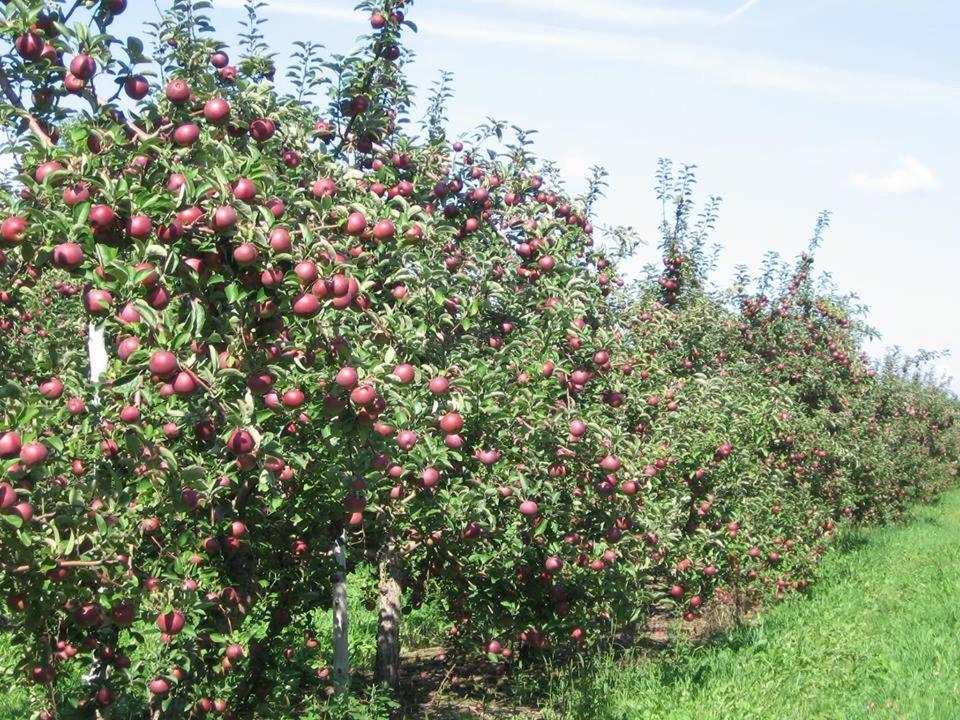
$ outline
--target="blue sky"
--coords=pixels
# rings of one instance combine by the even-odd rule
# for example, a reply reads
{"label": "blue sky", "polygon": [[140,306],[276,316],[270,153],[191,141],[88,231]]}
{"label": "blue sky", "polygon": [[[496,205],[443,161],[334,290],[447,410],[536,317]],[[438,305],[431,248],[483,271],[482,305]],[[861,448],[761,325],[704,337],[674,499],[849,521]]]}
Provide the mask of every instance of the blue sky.
{"label": "blue sky", "polygon": [[[641,263],[655,258],[658,209],[652,189],[657,158],[698,164],[700,197],[715,193],[724,199],[715,239],[723,245],[718,280],[725,283],[739,262],[756,268],[767,249],[792,257],[804,248],[819,210],[830,209],[834,216],[818,261],[842,289],[855,292],[870,309],[870,320],[885,338],[870,349],[877,354],[887,345],[957,351],[939,364],[960,391],[960,259],[960,244],[950,205],[960,187],[960,86],[955,28],[960,26],[960,4],[945,0],[659,0],[417,0],[409,16],[421,29],[408,43],[418,56],[410,77],[425,92],[442,68],[455,74],[450,113],[453,128],[466,132],[490,115],[537,131],[537,153],[557,161],[575,191],[592,163],[607,167],[611,186],[597,210],[602,223],[635,226],[650,243],[638,253]],[[368,25],[347,0],[271,0],[262,12],[270,21],[264,29],[282,67],[293,41],[304,38],[324,43],[331,51],[347,52]],[[235,36],[243,0],[214,0],[213,18],[222,39]],[[154,8],[132,2],[119,29],[131,31],[156,16]]]}

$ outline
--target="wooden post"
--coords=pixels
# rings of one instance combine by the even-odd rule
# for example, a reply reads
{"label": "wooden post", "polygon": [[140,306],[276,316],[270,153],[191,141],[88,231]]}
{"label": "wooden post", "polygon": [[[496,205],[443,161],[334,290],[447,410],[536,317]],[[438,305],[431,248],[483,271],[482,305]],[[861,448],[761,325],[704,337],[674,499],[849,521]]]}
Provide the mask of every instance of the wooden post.
{"label": "wooden post", "polygon": [[346,534],[344,529],[335,541],[333,554],[338,568],[333,591],[333,636],[332,641],[334,653],[334,684],[337,694],[349,691],[350,680],[348,634],[348,616],[346,568]]}
{"label": "wooden post", "polygon": [[389,689],[395,689],[399,686],[400,664],[400,627],[402,592],[401,586],[402,574],[402,565],[401,556],[397,546],[392,539],[388,539],[382,547],[379,562],[379,583],[380,603],[375,674],[375,682]]}

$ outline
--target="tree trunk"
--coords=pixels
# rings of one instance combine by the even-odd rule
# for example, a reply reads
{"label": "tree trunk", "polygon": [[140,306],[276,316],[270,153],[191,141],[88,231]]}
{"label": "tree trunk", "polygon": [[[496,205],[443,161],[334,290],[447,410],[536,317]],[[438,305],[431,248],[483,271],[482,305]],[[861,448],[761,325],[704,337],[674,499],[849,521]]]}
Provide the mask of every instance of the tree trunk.
{"label": "tree trunk", "polygon": [[334,545],[334,558],[338,566],[335,584],[333,590],[333,641],[334,656],[333,660],[334,670],[333,675],[335,690],[339,694],[349,690],[350,673],[349,668],[347,584],[346,577],[346,540],[345,531],[341,531]]}
{"label": "tree trunk", "polygon": [[379,583],[380,603],[375,676],[375,682],[387,688],[396,689],[399,683],[400,663],[400,622],[402,594],[401,588],[402,565],[400,552],[391,538],[382,547],[379,562]]}

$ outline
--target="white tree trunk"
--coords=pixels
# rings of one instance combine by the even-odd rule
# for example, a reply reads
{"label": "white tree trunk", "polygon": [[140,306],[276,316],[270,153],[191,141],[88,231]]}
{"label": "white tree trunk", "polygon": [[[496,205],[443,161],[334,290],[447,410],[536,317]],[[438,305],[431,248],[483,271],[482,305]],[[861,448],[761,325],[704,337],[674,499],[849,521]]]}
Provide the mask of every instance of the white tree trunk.
{"label": "white tree trunk", "polygon": [[333,647],[334,653],[333,666],[334,683],[337,694],[349,691],[350,672],[349,665],[347,586],[346,573],[346,532],[342,530],[340,535],[335,542],[334,549],[334,558],[338,566],[337,579],[333,589]]}

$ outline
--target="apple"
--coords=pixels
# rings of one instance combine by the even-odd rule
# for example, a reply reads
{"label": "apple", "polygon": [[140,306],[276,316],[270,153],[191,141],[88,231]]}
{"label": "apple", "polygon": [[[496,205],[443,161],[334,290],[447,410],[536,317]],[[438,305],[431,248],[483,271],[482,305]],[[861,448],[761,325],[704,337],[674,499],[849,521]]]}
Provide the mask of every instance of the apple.
{"label": "apple", "polygon": [[69,66],[71,73],[82,81],[90,80],[96,72],[96,62],[91,56],[84,54],[79,54],[73,58]]}
{"label": "apple", "polygon": [[72,242],[66,242],[60,244],[55,247],[52,257],[54,265],[62,269],[74,269],[82,265],[84,258],[83,250],[80,245]]}
{"label": "apple", "polygon": [[393,237],[395,230],[393,223],[388,220],[380,220],[373,227],[372,233],[375,238],[382,241]]}
{"label": "apple", "polygon": [[23,217],[17,216],[12,216],[5,219],[0,226],[0,237],[6,243],[10,245],[16,245],[21,243],[25,238],[26,234],[27,222]]}
{"label": "apple", "polygon": [[299,317],[313,317],[320,311],[320,303],[316,296],[310,293],[304,293],[294,298],[291,304],[292,309],[294,314]]}
{"label": "apple", "polygon": [[439,423],[440,429],[448,435],[457,433],[462,429],[464,424],[462,416],[460,414],[453,412],[449,412],[442,416]]}
{"label": "apple", "polygon": [[27,32],[17,37],[14,44],[17,52],[23,59],[36,61],[40,59],[44,48],[44,41],[42,36],[33,32]]}
{"label": "apple", "polygon": [[185,616],[183,612],[178,610],[174,610],[158,615],[156,619],[156,624],[162,633],[173,636],[181,632],[185,624]]}
{"label": "apple", "polygon": [[127,221],[127,230],[130,236],[136,239],[145,239],[152,233],[152,223],[149,217],[139,214],[130,217]]}
{"label": "apple", "polygon": [[200,127],[194,123],[185,123],[174,129],[173,138],[175,144],[181,147],[188,147],[194,144],[200,137]]}
{"label": "apple", "polygon": [[62,381],[56,378],[52,378],[40,384],[39,389],[41,394],[49,399],[56,399],[61,396],[64,387]]}
{"label": "apple", "polygon": [[357,372],[353,367],[345,366],[340,369],[335,377],[334,381],[338,386],[349,389],[354,387],[357,384],[358,378]]}
{"label": "apple", "polygon": [[251,243],[243,243],[234,249],[232,255],[235,262],[242,267],[253,265],[259,260],[259,251],[255,245]]}
{"label": "apple", "polygon": [[235,455],[240,455],[252,453],[256,446],[256,443],[252,435],[249,431],[241,429],[237,429],[232,432],[227,444],[230,451]]}
{"label": "apple", "polygon": [[124,82],[124,90],[128,97],[138,101],[146,97],[149,92],[149,82],[143,75],[134,75],[126,78]]}
{"label": "apple", "polygon": [[24,466],[30,467],[44,462],[48,455],[48,451],[45,445],[40,442],[31,442],[23,446],[20,451],[19,457]]}
{"label": "apple", "polygon": [[[336,195],[338,189],[334,179],[324,177],[315,181],[312,187],[312,193],[315,199],[320,199],[324,197],[332,197]],[[363,222],[364,228],[366,223],[366,222],[364,218]]]}
{"label": "apple", "polygon": [[108,291],[97,289],[89,289],[84,295],[84,306],[88,313],[92,315],[104,315],[108,313],[113,302],[112,296]]}
{"label": "apple", "polygon": [[220,124],[227,121],[229,118],[231,110],[229,103],[222,98],[214,98],[205,102],[203,113],[206,120],[212,124]]}
{"label": "apple", "polygon": [[182,105],[189,100],[191,93],[189,85],[184,81],[180,79],[173,79],[167,85],[165,89],[166,96],[174,105]]}
{"label": "apple", "polygon": [[414,379],[415,375],[415,371],[412,365],[406,363],[397,366],[393,369],[392,374],[402,384],[410,384]]}
{"label": "apple", "polygon": [[265,118],[259,118],[251,122],[249,128],[250,133],[254,140],[260,143],[268,141],[273,135],[275,131],[275,125],[272,120]]}
{"label": "apple", "polygon": [[149,367],[151,372],[162,378],[171,376],[176,371],[179,366],[178,362],[174,354],[168,351],[156,351],[151,356],[149,362]]}
{"label": "apple", "polygon": [[[65,170],[63,165],[56,161],[47,161],[38,166],[34,174],[35,181],[40,184],[44,184],[47,178],[49,177],[54,173]],[[54,184],[60,184],[59,182]]]}
{"label": "apple", "polygon": [[257,192],[257,188],[253,181],[246,178],[240,178],[232,183],[232,193],[235,198],[243,202],[251,202],[256,196]]}
{"label": "apple", "polygon": [[347,219],[345,227],[347,234],[355,236],[362,234],[365,231],[367,222],[365,216],[359,212],[352,212]]}

